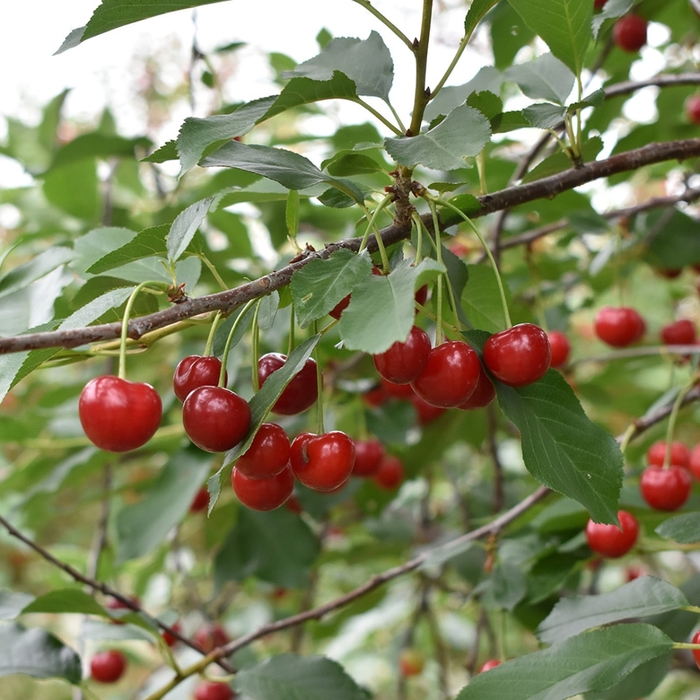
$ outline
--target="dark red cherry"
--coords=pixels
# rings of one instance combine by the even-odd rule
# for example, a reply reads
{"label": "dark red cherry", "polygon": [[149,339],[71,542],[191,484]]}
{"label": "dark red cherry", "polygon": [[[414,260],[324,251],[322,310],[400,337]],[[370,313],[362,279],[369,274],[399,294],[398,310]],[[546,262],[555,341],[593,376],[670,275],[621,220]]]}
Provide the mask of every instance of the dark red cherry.
{"label": "dark red cherry", "polygon": [[552,331],[547,334],[551,350],[551,361],[550,366],[553,368],[559,368],[566,364],[570,353],[571,347],[567,336],[563,332],[557,331]]}
{"label": "dark red cherry", "polygon": [[692,345],[696,343],[697,337],[695,326],[691,320],[687,319],[682,319],[663,326],[660,332],[662,342],[666,345]]}
{"label": "dark red cherry", "polygon": [[430,339],[426,333],[417,326],[413,326],[408,336],[404,342],[395,342],[385,352],[373,355],[375,366],[381,377],[394,384],[408,384],[416,379],[426,367],[431,348]]}
{"label": "dark red cherry", "polygon": [[536,324],[522,323],[493,335],[486,341],[483,350],[483,358],[487,369],[498,379],[509,386],[520,387],[530,384],[543,377],[549,368],[551,359],[551,349],[546,332]]}
{"label": "dark red cherry", "polygon": [[209,494],[208,489],[203,485],[198,491],[193,500],[189,508],[189,513],[198,513],[204,510],[206,510],[209,504]]}
{"label": "dark red cherry", "polygon": [[282,505],[288,500],[292,493],[294,485],[294,475],[289,465],[285,465],[281,472],[271,477],[263,479],[252,479],[247,477],[235,467],[232,471],[232,485],[235,493],[241,503],[252,510],[267,511],[275,509]]}
{"label": "dark red cherry", "polygon": [[411,400],[415,394],[413,388],[410,384],[397,384],[390,382],[383,378],[380,378],[381,384],[385,395],[392,398],[403,400]]}
{"label": "dark red cherry", "polygon": [[363,477],[367,477],[373,475],[377,470],[381,462],[385,455],[385,449],[382,443],[376,439],[370,439],[366,440],[355,440],[355,459],[352,471],[352,476]]}
{"label": "dark red cherry", "polygon": [[621,17],[616,21],[613,27],[613,40],[618,47],[627,52],[635,52],[642,48],[647,42],[647,21],[638,15],[629,14]]}
{"label": "dark red cherry", "polygon": [[332,431],[321,435],[302,433],[294,439],[291,446],[290,463],[296,477],[302,484],[316,491],[329,492],[345,484],[352,472],[355,460],[355,447],[351,438],[342,431]]}
{"label": "dark red cherry", "polygon": [[202,681],[196,686],[194,694],[194,700],[232,700],[236,695],[227,682]]}
{"label": "dark red cherry", "polygon": [[404,468],[402,462],[398,457],[391,455],[387,455],[382,461],[377,471],[372,478],[379,487],[385,490],[394,490],[404,481]]}
{"label": "dark red cherry", "polygon": [[632,549],[637,539],[639,532],[639,524],[635,517],[627,511],[620,510],[617,514],[621,529],[616,525],[597,523],[590,519],[586,525],[585,533],[588,545],[593,552],[609,558],[617,558],[622,556]]}
{"label": "dark red cherry", "polygon": [[476,388],[470,397],[464,402],[457,407],[461,410],[472,410],[486,407],[492,402],[496,395],[496,391],[492,382],[481,366]]}
{"label": "dark red cherry", "polygon": [[665,511],[674,511],[681,507],[689,497],[692,486],[692,477],[688,470],[678,465],[672,465],[667,468],[651,465],[643,471],[640,481],[640,492],[646,503],[656,510]]}
{"label": "dark red cherry", "polygon": [[[682,441],[673,441],[671,445],[670,464],[688,468],[690,459],[690,450]],[[666,441],[662,440],[656,442],[649,447],[646,454],[647,465],[664,466],[667,445]]]}
{"label": "dark red cherry", "polygon": [[[201,386],[218,386],[221,368],[221,361],[213,356],[198,356],[194,355],[183,358],[178,364],[173,377],[173,386],[175,395],[183,403],[190,392]],[[228,376],[226,372],[224,386],[228,380]]]}
{"label": "dark red cherry", "polygon": [[410,400],[416,411],[419,425],[424,426],[429,424],[436,420],[447,410],[444,408],[432,405],[423,400],[421,397],[414,393]]}
{"label": "dark red cherry", "polygon": [[646,325],[644,319],[635,309],[628,307],[603,307],[596,314],[594,325],[596,335],[604,342],[613,347],[626,347],[641,339],[646,331]]}
{"label": "dark red cherry", "polygon": [[[317,366],[315,361],[310,358],[306,362],[303,368],[292,379],[284,390],[272,409],[274,413],[285,415],[294,415],[305,411],[315,403],[318,397],[317,374]],[[260,387],[264,384],[268,377],[284,365],[287,359],[285,355],[277,353],[268,353],[260,358],[258,362],[258,376]]]}
{"label": "dark red cherry", "polygon": [[198,645],[207,653],[211,652],[214,648],[224,646],[230,641],[228,634],[221,624],[212,622],[214,623],[206,623],[196,630],[192,640]]}
{"label": "dark red cherry", "polygon": [[274,423],[263,423],[260,427],[247,451],[238,459],[235,466],[239,472],[251,479],[262,479],[269,478],[278,474],[285,468],[289,460],[290,450],[290,443],[287,434],[282,427]]}
{"label": "dark red cherry", "polygon": [[126,668],[127,664],[127,660],[124,654],[120,651],[113,649],[99,652],[92,657],[90,664],[91,677],[96,681],[102,683],[114,683],[120,679]]}
{"label": "dark red cherry", "polygon": [[[178,644],[179,640],[176,636],[165,630],[161,631],[161,636],[164,642],[171,648]],[[182,632],[181,625],[179,622],[175,622],[171,627],[171,629],[179,634],[183,633]]]}

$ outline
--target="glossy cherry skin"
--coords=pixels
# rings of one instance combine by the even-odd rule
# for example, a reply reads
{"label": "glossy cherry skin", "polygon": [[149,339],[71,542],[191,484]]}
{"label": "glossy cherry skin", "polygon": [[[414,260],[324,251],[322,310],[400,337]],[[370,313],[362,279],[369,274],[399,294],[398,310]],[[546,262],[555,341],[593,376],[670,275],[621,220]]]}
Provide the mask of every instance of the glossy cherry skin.
{"label": "glossy cherry skin", "polygon": [[232,471],[232,485],[235,493],[241,503],[252,510],[261,511],[268,511],[276,509],[285,503],[291,495],[294,487],[294,473],[289,465],[285,465],[281,472],[271,477],[263,479],[253,479],[249,478],[239,471],[236,466]]}
{"label": "glossy cherry skin", "polygon": [[380,378],[381,384],[385,395],[392,398],[403,400],[411,400],[415,393],[412,386],[409,384],[395,384],[383,378]]}
{"label": "glossy cherry skin", "polygon": [[373,475],[377,470],[381,462],[385,455],[385,449],[382,443],[376,439],[370,439],[366,440],[355,440],[355,459],[352,471],[352,475],[358,477],[367,477]]}
{"label": "glossy cherry skin", "polygon": [[685,111],[688,121],[693,124],[700,124],[700,95],[693,95],[686,100],[685,105]]}
{"label": "glossy cherry skin", "polygon": [[474,350],[463,341],[447,341],[434,348],[430,352],[427,365],[423,371],[411,385],[418,396],[431,405],[443,408],[457,407],[468,399],[476,388],[481,368],[478,357]]}
{"label": "glossy cherry skin", "polygon": [[416,394],[414,393],[410,400],[416,411],[418,421],[419,425],[424,426],[433,422],[439,418],[447,409],[429,404]]}
{"label": "glossy cherry skin", "polygon": [[689,470],[677,465],[673,465],[668,468],[653,465],[646,468],[642,473],[640,481],[640,489],[642,497],[653,509],[663,511],[675,511],[683,505],[690,495],[692,484],[692,478]]}
{"label": "glossy cherry skin", "polygon": [[487,369],[498,379],[509,386],[520,387],[533,383],[545,375],[550,366],[551,358],[551,350],[548,337],[545,331],[535,324],[522,323],[493,335],[486,341],[483,350],[483,359]]}
{"label": "glossy cherry skin", "polygon": [[479,668],[479,673],[485,672],[494,668],[500,665],[501,661],[494,659],[489,659]]}
{"label": "glossy cherry skin", "polygon": [[[315,403],[318,397],[317,374],[317,366],[315,361],[311,358],[306,361],[304,366],[297,375],[293,377],[272,408],[272,412],[283,415],[294,415],[305,411]],[[277,353],[268,353],[260,358],[258,362],[258,378],[261,387],[268,377],[283,366],[287,359],[285,355]]]}
{"label": "glossy cherry skin", "polygon": [[102,683],[113,683],[119,680],[125,671],[127,664],[127,660],[124,654],[117,650],[108,650],[97,653],[93,656],[90,662],[90,667],[91,677],[96,681]]}
{"label": "glossy cherry skin", "polygon": [[615,525],[597,523],[589,519],[585,530],[585,534],[588,545],[593,552],[609,558],[618,558],[630,551],[636,542],[639,532],[639,524],[635,517],[627,511],[620,510],[617,514],[622,530]]}
{"label": "glossy cherry skin", "polygon": [[626,347],[641,339],[646,331],[646,325],[644,319],[635,309],[628,307],[602,307],[596,314],[594,325],[596,335],[604,342],[613,347]]}
{"label": "glossy cherry skin", "polygon": [[553,368],[559,368],[566,364],[570,353],[571,347],[567,336],[563,332],[557,331],[552,331],[547,334],[551,350],[551,359],[550,366]]}
{"label": "glossy cherry skin", "polygon": [[209,504],[209,494],[208,489],[203,485],[198,491],[193,500],[189,508],[189,513],[198,513],[206,510]]}
{"label": "glossy cherry skin", "polygon": [[182,418],[185,431],[194,444],[208,452],[224,452],[231,449],[244,439],[250,427],[251,413],[248,403],[243,398],[226,388],[213,386],[202,386],[191,392],[183,404]]}
{"label": "glossy cherry skin", "polygon": [[280,473],[286,466],[289,460],[290,452],[290,443],[286,431],[276,423],[263,423],[260,427],[247,451],[238,459],[235,466],[240,473],[251,479],[264,479],[272,477]]}
{"label": "glossy cherry skin", "polygon": [[[690,453],[689,449],[682,441],[673,441],[671,447],[670,464],[686,467],[689,467]],[[647,465],[663,466],[665,458],[667,443],[663,441],[658,441],[651,445],[647,451],[646,455]]]}
{"label": "glossy cherry skin", "polygon": [[[173,378],[173,386],[175,395],[183,403],[191,391],[201,386],[218,386],[221,368],[221,361],[213,356],[194,356],[184,357],[177,365]],[[228,382],[228,376],[226,372],[225,376],[224,385]]]}
{"label": "glossy cherry skin", "polygon": [[79,398],[78,411],[83,430],[90,441],[102,450],[119,453],[134,450],[143,446],[149,441],[159,427],[162,415],[162,404],[159,395],[151,385],[144,383],[134,383],[109,374],[91,379],[83,389]]}
{"label": "glossy cherry skin", "polygon": [[[692,652],[693,657],[698,668],[700,668],[700,649],[693,649]],[[696,644],[700,644],[700,629],[693,636],[690,643]]]}
{"label": "glossy cherry skin", "polygon": [[194,694],[194,700],[231,700],[235,696],[234,692],[228,684],[224,682],[202,681],[196,686]]}
{"label": "glossy cherry skin", "polygon": [[317,435],[309,433],[302,433],[293,440],[291,448],[290,460],[291,466],[297,479],[307,487],[317,491],[328,492],[340,487],[347,481],[352,472],[355,460],[355,448],[353,440],[342,431],[332,431],[321,435]]}
{"label": "glossy cherry skin", "polygon": [[646,43],[647,39],[647,21],[638,15],[628,14],[617,20],[613,27],[613,40],[618,47],[627,52],[635,52],[642,48]]}
{"label": "glossy cherry skin", "polygon": [[373,476],[374,482],[381,488],[385,490],[394,490],[404,481],[404,469],[403,464],[398,457],[391,455],[387,455],[382,461],[377,471]]}
{"label": "glossy cherry skin", "polygon": [[697,337],[695,326],[689,319],[682,319],[675,322],[663,326],[660,332],[661,341],[666,345],[692,345],[696,343]]}
{"label": "glossy cherry skin", "polygon": [[431,349],[431,344],[429,336],[417,326],[413,326],[408,336],[404,342],[394,342],[386,352],[373,355],[374,365],[381,377],[395,384],[408,384],[415,380],[426,367]]}
{"label": "glossy cherry skin", "polygon": [[206,623],[197,629],[193,636],[193,641],[207,653],[211,652],[214,648],[226,645],[231,640],[223,626],[218,623]]}
{"label": "glossy cherry skin", "polygon": [[491,403],[495,397],[496,391],[492,382],[482,368],[481,369],[476,388],[470,397],[464,402],[457,407],[461,410],[473,410],[485,407]]}

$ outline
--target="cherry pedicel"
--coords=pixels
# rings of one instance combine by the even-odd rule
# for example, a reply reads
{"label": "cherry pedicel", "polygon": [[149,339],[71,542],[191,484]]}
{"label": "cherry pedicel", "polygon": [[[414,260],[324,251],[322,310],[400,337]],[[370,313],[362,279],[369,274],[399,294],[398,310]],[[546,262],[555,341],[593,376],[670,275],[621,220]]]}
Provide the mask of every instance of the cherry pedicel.
{"label": "cherry pedicel", "polygon": [[230,700],[236,696],[228,683],[223,682],[203,681],[196,686],[194,694],[194,700]]}
{"label": "cherry pedicel", "polygon": [[193,500],[189,508],[189,513],[198,513],[208,508],[209,503],[209,494],[208,489],[203,485],[198,491]]}
{"label": "cherry pedicel", "polygon": [[667,468],[651,465],[643,471],[640,482],[640,489],[642,497],[653,509],[663,511],[674,511],[681,507],[689,497],[692,485],[692,478],[689,470],[677,465],[673,465]]}
{"label": "cherry pedicel", "polygon": [[231,449],[244,439],[250,427],[251,413],[247,401],[232,391],[223,387],[213,386],[203,386],[196,389],[189,394],[183,405],[182,418],[185,431],[194,444],[208,452],[224,452]]}
{"label": "cherry pedicel", "polygon": [[329,492],[341,487],[348,479],[352,472],[355,460],[355,447],[351,438],[342,431],[332,431],[321,435],[317,435],[310,433],[302,433],[294,439],[291,446],[290,461],[292,469],[297,479],[304,485],[316,491]]}
{"label": "cherry pedicel", "polygon": [[613,347],[626,347],[641,339],[646,331],[646,325],[644,319],[635,309],[628,307],[607,307],[602,308],[597,312],[594,323],[595,333],[602,341]]}
{"label": "cherry pedicel", "polygon": [[550,331],[548,335],[551,351],[551,361],[550,366],[553,368],[559,368],[565,365],[569,356],[571,348],[568,338],[563,332],[557,331]]}
{"label": "cherry pedicel", "polygon": [[[676,465],[684,467],[688,467],[691,453],[688,447],[682,441],[673,441],[671,445],[670,464]],[[667,447],[666,441],[657,441],[648,448],[646,455],[647,465],[663,466],[665,459]]]}
{"label": "cherry pedicel", "polygon": [[290,450],[289,438],[282,427],[274,423],[263,423],[260,427],[247,451],[238,460],[235,466],[240,473],[251,479],[263,479],[272,477],[280,473],[286,466],[289,460]]}
{"label": "cherry pedicel", "polygon": [[395,384],[407,384],[415,380],[426,367],[431,349],[430,339],[426,332],[414,325],[405,341],[393,343],[386,351],[373,356],[375,366],[381,377]]}
{"label": "cherry pedicel", "polygon": [[627,52],[635,52],[642,48],[646,43],[647,39],[647,21],[638,15],[628,14],[617,20],[613,28],[613,40],[618,47]]}
{"label": "cherry pedicel", "polygon": [[486,341],[483,350],[483,359],[487,369],[498,379],[509,386],[520,387],[533,383],[545,375],[550,366],[551,358],[551,350],[549,340],[545,330],[534,324],[522,323],[493,335]]}
{"label": "cherry pedicel", "polygon": [[398,457],[391,455],[387,455],[382,461],[377,471],[373,476],[373,479],[378,486],[385,490],[394,490],[404,481],[404,469],[403,464]]}
{"label": "cherry pedicel", "polygon": [[618,558],[630,551],[636,542],[639,532],[639,524],[635,517],[627,511],[620,510],[617,514],[621,529],[615,525],[596,523],[590,518],[586,526],[585,534],[588,545],[593,552],[609,558]]}
{"label": "cherry pedicel", "polygon": [[695,326],[693,322],[688,319],[682,319],[675,322],[663,326],[660,332],[661,341],[666,345],[692,345],[696,343],[697,337]]}
{"label": "cherry pedicel", "polygon": [[272,477],[261,479],[252,479],[246,476],[235,467],[231,475],[233,490],[241,503],[252,510],[261,511],[268,511],[276,509],[285,503],[291,495],[294,487],[294,474],[290,466],[286,465],[279,473]]}
{"label": "cherry pedicel", "polygon": [[123,674],[127,665],[127,661],[125,655],[121,652],[117,650],[108,650],[97,653],[93,656],[90,662],[90,667],[91,677],[96,681],[102,683],[113,683],[119,680]]}
{"label": "cherry pedicel", "polygon": [[149,441],[159,427],[162,414],[162,404],[159,395],[151,385],[144,383],[134,383],[116,376],[106,375],[94,378],[87,383],[80,395],[78,407],[79,416],[84,431],[89,440],[99,448],[111,452],[127,452],[141,447]]}
{"label": "cherry pedicel", "polygon": [[477,353],[463,341],[447,341],[430,350],[427,366],[411,385],[418,396],[431,405],[443,408],[457,407],[468,399],[476,388],[481,368]]}
{"label": "cherry pedicel", "polygon": [[355,459],[352,471],[352,476],[363,477],[367,477],[373,475],[378,469],[382,460],[385,455],[385,450],[383,445],[378,439],[355,440]]}
{"label": "cherry pedicel", "polygon": [[[306,362],[303,368],[293,377],[272,408],[272,412],[283,415],[293,415],[303,412],[312,406],[318,398],[317,366],[315,361],[310,358]],[[283,366],[288,358],[284,355],[277,353],[268,353],[260,358],[258,362],[258,378],[261,387],[269,376]]]}
{"label": "cherry pedicel", "polygon": [[[191,391],[201,386],[218,386],[221,370],[221,361],[213,356],[198,356],[194,355],[183,358],[177,365],[173,378],[173,386],[175,395],[183,403]],[[224,381],[224,385],[228,382],[228,376],[226,372]]]}

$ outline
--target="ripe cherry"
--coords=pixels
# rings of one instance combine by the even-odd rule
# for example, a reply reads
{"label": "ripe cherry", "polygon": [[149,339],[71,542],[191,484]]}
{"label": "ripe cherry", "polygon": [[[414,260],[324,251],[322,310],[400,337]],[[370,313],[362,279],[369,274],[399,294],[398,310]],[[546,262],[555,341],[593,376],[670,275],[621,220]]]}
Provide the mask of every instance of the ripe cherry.
{"label": "ripe cherry", "polygon": [[431,405],[443,408],[457,407],[468,399],[475,390],[481,369],[478,357],[473,349],[463,341],[447,341],[431,350],[426,367],[411,385],[418,396]]}
{"label": "ripe cherry", "polygon": [[161,399],[155,389],[149,384],[131,382],[116,376],[106,375],[94,378],[87,383],[80,395],[78,409],[80,420],[84,431],[89,440],[99,448],[111,452],[125,452],[137,449],[146,444],[155,433],[160,424],[162,413]]}
{"label": "ripe cherry", "polygon": [[401,651],[399,658],[399,671],[403,677],[409,677],[418,675],[423,671],[425,659],[423,655],[418,649],[410,648],[406,648]]}
{"label": "ripe cherry", "polygon": [[[347,307],[351,300],[351,294],[348,294],[342,299],[336,305],[329,313],[330,316],[336,320],[339,320],[343,312]],[[383,273],[379,267],[375,266],[372,269],[372,274],[380,277]]]}
{"label": "ripe cherry", "polygon": [[[693,649],[692,652],[693,657],[697,666],[700,668],[700,649]],[[700,644],[700,631],[696,631],[691,640],[691,643],[696,644]]]}
{"label": "ripe cherry", "polygon": [[431,423],[441,416],[445,412],[445,408],[434,406],[424,401],[421,397],[414,393],[410,400],[416,411],[419,425],[424,426]]}
{"label": "ripe cherry", "polygon": [[294,487],[294,474],[288,464],[277,475],[263,479],[252,479],[247,477],[235,467],[232,471],[232,484],[234,492],[242,504],[253,510],[262,511],[274,510],[285,503],[291,495]]}
{"label": "ripe cherry", "polygon": [[688,468],[691,473],[696,480],[700,481],[700,445],[695,445],[690,452],[688,464]]}
{"label": "ripe cherry", "polygon": [[225,629],[218,623],[206,623],[197,629],[193,636],[194,642],[206,653],[211,652],[214,648],[224,646],[230,641],[230,639]]}
{"label": "ripe cherry", "polygon": [[550,331],[548,335],[551,351],[551,361],[550,366],[553,368],[558,368],[566,364],[570,353],[571,347],[567,336],[563,332],[557,331]]}
{"label": "ripe cherry", "polygon": [[[169,632],[164,629],[161,633],[162,638],[168,647],[173,647],[179,642],[178,638]],[[181,633],[181,625],[179,622],[175,622],[171,627],[177,634]]]}
{"label": "ripe cherry", "polygon": [[238,471],[250,479],[263,479],[272,477],[280,473],[286,466],[289,460],[290,450],[289,438],[282,427],[274,423],[263,423],[260,427],[247,451],[239,458],[235,465]]}
{"label": "ripe cherry", "polygon": [[377,470],[381,462],[385,455],[385,450],[383,445],[378,439],[370,439],[366,440],[355,440],[355,460],[352,472],[352,476],[363,477],[367,477],[373,475]]}
{"label": "ripe cherry", "polygon": [[241,397],[227,388],[215,386],[202,386],[190,392],[183,405],[182,418],[185,431],[194,444],[204,450],[211,452],[224,452],[231,449],[244,439],[250,427],[251,413],[248,403]]}
{"label": "ripe cherry", "polygon": [[380,378],[382,388],[385,394],[389,397],[399,399],[411,400],[415,393],[412,386],[409,384],[395,384],[383,378]]}
{"label": "ripe cherry", "polygon": [[189,508],[189,513],[198,513],[208,508],[209,502],[209,494],[208,489],[203,485],[198,491],[193,500]]}
{"label": "ripe cherry", "polygon": [[373,356],[375,366],[381,377],[395,384],[408,384],[416,379],[426,367],[431,349],[430,339],[426,333],[417,326],[413,326],[408,336],[404,342],[395,342],[384,352]]}
{"label": "ripe cherry", "polygon": [[642,48],[646,43],[647,39],[647,21],[638,15],[628,14],[617,20],[613,28],[613,40],[618,47],[627,52],[635,52]]}
{"label": "ripe cherry", "polygon": [[117,650],[112,649],[100,652],[94,655],[90,662],[90,667],[91,677],[96,681],[102,683],[113,683],[119,680],[123,674],[126,668],[127,660],[124,654]]}
{"label": "ripe cherry", "polygon": [[628,307],[609,307],[603,307],[597,312],[594,323],[596,335],[604,342],[613,347],[626,347],[641,339],[647,329],[644,319],[635,309]]}
{"label": "ripe cherry", "polygon": [[479,668],[479,673],[485,672],[494,668],[500,665],[502,662],[497,659],[489,659]]}
{"label": "ripe cherry", "polygon": [[[317,374],[317,366],[315,361],[311,358],[306,361],[304,366],[296,376],[294,376],[271,409],[275,413],[285,415],[294,415],[305,411],[315,403],[318,397]],[[269,376],[283,366],[287,359],[285,355],[277,353],[268,353],[260,358],[258,362],[258,378],[261,387]]]}
{"label": "ripe cherry", "polygon": [[696,343],[697,337],[695,326],[691,320],[687,319],[682,319],[663,326],[660,332],[662,342],[666,345],[692,345]]}
{"label": "ripe cherry", "polygon": [[299,515],[303,512],[303,507],[300,501],[296,495],[293,493],[285,503],[285,507],[288,511],[293,513]]}
{"label": "ripe cherry", "polygon": [[700,95],[695,94],[689,97],[685,103],[685,111],[688,121],[693,124],[700,124]]}
{"label": "ripe cherry", "polygon": [[228,683],[223,682],[203,681],[195,687],[194,700],[230,700],[236,696]]}
{"label": "ripe cherry", "polygon": [[362,395],[362,399],[365,404],[371,408],[377,408],[383,405],[389,397],[384,388],[381,384],[369,390]]}
{"label": "ripe cherry", "polygon": [[495,397],[496,393],[495,388],[485,371],[481,367],[476,388],[470,397],[464,402],[457,407],[461,410],[472,410],[487,407]]}
{"label": "ripe cherry", "polygon": [[310,433],[302,433],[294,439],[291,446],[290,461],[293,472],[297,479],[307,487],[317,491],[328,492],[340,487],[347,481],[353,469],[355,458],[355,447],[351,438],[342,431],[332,431],[321,435],[317,435]]}
{"label": "ripe cherry", "polygon": [[489,371],[501,381],[509,386],[520,387],[533,383],[542,377],[549,368],[551,360],[551,349],[546,332],[536,324],[522,323],[493,335],[486,341],[483,350],[484,363]]}
{"label": "ripe cherry", "polygon": [[392,490],[397,488],[404,480],[404,468],[402,462],[398,457],[391,455],[387,455],[382,461],[377,471],[373,476],[373,479],[378,486],[385,490]]}
{"label": "ripe cherry", "polygon": [[588,545],[593,552],[609,558],[617,558],[622,556],[632,549],[637,539],[639,532],[639,524],[635,517],[627,511],[620,510],[617,514],[621,529],[616,525],[596,523],[590,518],[586,526],[585,533]]}
{"label": "ripe cherry", "polygon": [[[116,618],[134,611],[133,609],[117,598],[109,597],[105,606],[107,609],[115,612],[120,611],[116,617],[111,620],[112,624],[122,625],[125,623]],[[135,596],[130,596],[131,601],[136,605],[140,607],[140,600]]]}
{"label": "ripe cherry", "polygon": [[[690,450],[682,441],[673,441],[671,447],[670,464],[676,465],[684,467],[688,467],[690,458]],[[646,455],[647,465],[663,466],[665,458],[667,445],[666,441],[658,441],[651,445],[647,451]]]}
{"label": "ripe cherry", "polygon": [[692,485],[692,478],[688,470],[678,465],[672,465],[666,468],[653,465],[648,467],[643,471],[640,482],[640,489],[642,497],[654,510],[669,511],[674,511],[681,507],[689,497]]}
{"label": "ripe cherry", "polygon": [[417,304],[424,306],[427,300],[429,290],[427,285],[424,285],[418,289],[414,295],[414,299]]}
{"label": "ripe cherry", "polygon": [[[183,358],[178,364],[174,373],[173,382],[174,394],[183,403],[190,392],[201,386],[218,386],[221,368],[221,361],[213,356],[198,356],[194,355]],[[224,386],[228,380],[228,376],[226,372]]]}

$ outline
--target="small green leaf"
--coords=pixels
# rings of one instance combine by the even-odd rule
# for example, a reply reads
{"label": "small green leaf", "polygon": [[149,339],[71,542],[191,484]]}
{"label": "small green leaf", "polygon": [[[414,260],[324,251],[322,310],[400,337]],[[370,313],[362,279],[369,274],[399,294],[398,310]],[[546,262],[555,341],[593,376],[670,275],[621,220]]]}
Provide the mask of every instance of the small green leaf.
{"label": "small green leaf", "polygon": [[467,105],[476,109],[487,117],[491,121],[498,115],[502,113],[503,109],[503,103],[500,97],[489,91],[485,91],[475,92],[469,95],[467,99]]}
{"label": "small green leaf", "polygon": [[567,108],[547,103],[538,103],[529,106],[522,111],[523,116],[530,125],[542,129],[553,129],[563,122],[564,116]]}
{"label": "small green leaf", "polygon": [[607,0],[601,11],[595,14],[592,23],[592,30],[594,38],[597,40],[599,36],[600,30],[605,23],[609,20],[610,22],[628,13],[634,3],[634,0]]}
{"label": "small green leaf", "polygon": [[[461,304],[468,319],[473,327],[494,333],[503,330],[506,324],[495,274],[490,266],[483,264],[466,266],[468,273],[468,281],[461,296]],[[506,290],[506,298],[510,305],[511,297],[507,287]]]}
{"label": "small green leaf", "polygon": [[[530,182],[559,173],[574,167],[570,156],[562,151],[557,152],[546,158],[535,167],[522,178],[522,182]],[[590,162],[594,160],[603,147],[603,142],[601,138],[597,136],[592,138],[585,140],[581,148],[581,160],[584,162]]]}
{"label": "small green leaf", "polygon": [[0,590],[0,620],[9,621],[16,619],[22,612],[24,608],[34,600],[34,596],[26,593],[13,592],[4,590]]}
{"label": "small green leaf", "polygon": [[79,219],[93,222],[99,219],[102,207],[100,191],[101,185],[98,176],[96,159],[84,159],[75,161],[51,170],[44,175],[43,182],[43,192],[49,202],[65,212]]}
{"label": "small green leaf", "polygon": [[141,162],[157,163],[161,163],[178,159],[177,141],[173,140],[170,140],[146,157],[141,159]]}
{"label": "small green leaf", "polygon": [[0,298],[4,297],[26,287],[61,266],[69,262],[75,257],[75,253],[69,248],[60,246],[53,246],[39,254],[30,261],[11,270],[0,279]]}
{"label": "small green leaf", "polygon": [[464,30],[465,37],[469,38],[478,24],[492,7],[497,4],[498,0],[473,0],[465,17]]}
{"label": "small green leaf", "polygon": [[208,198],[199,201],[191,205],[184,210],[177,216],[170,229],[166,238],[166,247],[169,259],[174,262],[178,260],[188,246],[202,222],[206,216],[213,202],[213,198]]}
{"label": "small green leaf", "polygon": [[95,601],[95,599],[80,589],[68,588],[55,590],[37,598],[23,609],[23,614],[32,613],[75,613],[108,617],[107,611]]}
{"label": "small green leaf", "polygon": [[682,544],[692,544],[700,541],[700,512],[695,512],[691,513],[687,513],[666,519],[655,529],[656,533],[663,537]]}
{"label": "small green leaf", "polygon": [[143,137],[129,139],[112,135],[108,135],[98,132],[91,132],[80,135],[60,148],[56,153],[50,166],[51,170],[88,158],[99,158],[103,159],[116,156],[135,158],[138,149],[145,149],[151,145],[150,139]]}
{"label": "small green leaf", "polygon": [[258,305],[258,314],[257,319],[258,327],[262,330],[269,330],[273,327],[279,306],[280,296],[278,290],[261,298]]}
{"label": "small green leaf", "polygon": [[608,593],[598,595],[576,596],[561,599],[548,616],[539,626],[537,632],[542,641],[550,644],[562,641],[590,628],[634,618],[647,617],[676,610],[689,605],[687,598],[678,588],[663,580],[648,576],[644,576],[634,580]]}
{"label": "small green leaf", "polygon": [[549,52],[531,61],[510,67],[504,73],[505,78],[516,83],[525,95],[533,99],[543,99],[560,105],[564,105],[573,88],[575,81],[575,76],[568,67]]}
{"label": "small green leaf", "polygon": [[134,261],[156,256],[165,256],[167,252],[165,241],[165,232],[168,227],[163,225],[145,229],[140,232],[126,244],[108,253],[92,264],[86,271],[91,274],[100,274],[127,264]]}

